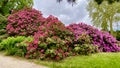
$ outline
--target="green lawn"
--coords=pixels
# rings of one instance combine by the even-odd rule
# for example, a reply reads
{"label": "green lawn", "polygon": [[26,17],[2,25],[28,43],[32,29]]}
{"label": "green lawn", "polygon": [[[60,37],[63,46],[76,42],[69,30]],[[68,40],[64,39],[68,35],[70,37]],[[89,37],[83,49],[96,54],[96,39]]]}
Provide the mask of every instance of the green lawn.
{"label": "green lawn", "polygon": [[80,56],[70,57],[66,59],[59,62],[47,61],[42,61],[38,60],[40,61],[36,60],[34,61],[35,63],[40,64],[47,66],[51,68],[120,68],[120,52],[118,53],[100,53],[94,54],[87,56]]}

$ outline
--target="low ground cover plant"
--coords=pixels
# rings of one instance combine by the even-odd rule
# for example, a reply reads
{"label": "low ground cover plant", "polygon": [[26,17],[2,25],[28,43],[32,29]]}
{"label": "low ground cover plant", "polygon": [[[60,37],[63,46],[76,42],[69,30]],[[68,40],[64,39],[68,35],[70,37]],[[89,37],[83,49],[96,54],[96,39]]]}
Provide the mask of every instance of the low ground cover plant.
{"label": "low ground cover plant", "polygon": [[6,39],[2,40],[2,42],[0,44],[0,49],[1,51],[5,51],[6,53],[6,55],[13,55],[24,56],[25,55],[27,51],[26,47],[28,46],[29,42],[33,41],[33,37],[32,37],[18,36],[16,37],[9,37]]}

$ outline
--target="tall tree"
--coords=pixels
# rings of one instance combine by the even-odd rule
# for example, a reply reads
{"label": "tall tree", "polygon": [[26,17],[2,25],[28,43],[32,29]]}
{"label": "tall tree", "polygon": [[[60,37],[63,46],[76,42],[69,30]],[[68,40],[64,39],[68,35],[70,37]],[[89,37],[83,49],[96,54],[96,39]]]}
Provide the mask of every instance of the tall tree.
{"label": "tall tree", "polygon": [[[93,1],[98,2],[96,3],[100,5],[103,1],[107,1],[110,5],[111,4],[115,2],[120,2],[120,0],[95,0]],[[72,4],[76,2],[78,0],[67,0],[67,2],[72,3]],[[56,1],[61,2],[63,0],[58,0]],[[90,0],[88,0],[88,1],[89,1]]]}
{"label": "tall tree", "polygon": [[114,3],[115,2],[120,2],[120,0],[95,0],[94,1],[98,3],[96,4],[100,4],[104,1],[106,1],[110,4]]}
{"label": "tall tree", "polygon": [[0,14],[4,15],[9,14],[11,10],[16,10],[21,9],[25,7],[32,7],[33,5],[33,0],[0,0]]}
{"label": "tall tree", "polygon": [[120,7],[120,3],[116,2],[111,4],[108,4],[105,0],[102,4],[101,2],[101,5],[99,5],[94,1],[90,1],[88,7],[89,14],[92,19],[93,25],[97,27],[102,28],[102,29],[108,31],[106,30],[110,29],[110,32],[113,36],[113,22],[115,22],[119,21],[120,17],[120,15],[118,15],[120,10],[119,5]]}

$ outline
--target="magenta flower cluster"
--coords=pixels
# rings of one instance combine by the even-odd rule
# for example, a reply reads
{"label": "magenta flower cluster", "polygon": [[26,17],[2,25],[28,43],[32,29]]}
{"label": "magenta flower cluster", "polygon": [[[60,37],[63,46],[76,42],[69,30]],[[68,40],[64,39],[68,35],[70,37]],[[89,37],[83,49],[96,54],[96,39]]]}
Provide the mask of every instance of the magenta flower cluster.
{"label": "magenta flower cluster", "polygon": [[35,31],[36,32],[38,28],[38,27],[44,23],[45,19],[42,15],[41,12],[35,9],[29,8],[25,8],[25,9],[17,11],[16,13],[11,14],[8,18],[8,24],[6,28],[6,29],[9,35],[27,35],[25,36],[33,35]]}
{"label": "magenta flower cluster", "polygon": [[117,42],[116,38],[115,38],[107,32],[103,31],[101,31],[97,29],[92,26],[82,23],[78,23],[80,24],[71,24],[68,26],[66,27],[69,29],[74,33],[75,39],[74,41],[77,41],[79,37],[80,36],[84,33],[90,36],[91,38],[92,44],[97,45],[98,45],[99,50],[103,52],[113,52],[120,51],[120,47],[118,47],[116,43],[117,43]]}

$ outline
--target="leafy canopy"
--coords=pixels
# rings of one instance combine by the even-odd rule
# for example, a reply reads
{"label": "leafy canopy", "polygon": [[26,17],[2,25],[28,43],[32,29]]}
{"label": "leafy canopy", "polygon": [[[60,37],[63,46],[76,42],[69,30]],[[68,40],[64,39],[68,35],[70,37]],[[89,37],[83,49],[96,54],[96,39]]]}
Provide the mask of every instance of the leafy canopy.
{"label": "leafy canopy", "polygon": [[120,16],[116,14],[119,14],[120,10],[119,8],[120,4],[120,3],[116,3],[118,2],[112,4],[108,4],[105,0],[101,5],[99,5],[94,1],[90,1],[88,7],[87,8],[89,12],[89,14],[92,19],[93,25],[97,27],[101,28],[106,31],[108,31],[109,28],[112,35],[113,31],[113,22],[116,22],[120,20]]}
{"label": "leafy canopy", "polygon": [[[95,0],[93,1],[98,2],[96,3],[100,5],[103,1],[107,1],[110,5],[111,4],[115,2],[120,2],[120,0]],[[76,2],[78,0],[67,0],[67,2],[72,3],[72,4]],[[62,0],[56,0],[59,2],[64,1]],[[88,0],[88,1],[89,1],[90,0]]]}
{"label": "leafy canopy", "polygon": [[33,0],[0,0],[0,14],[4,15],[11,14],[9,13],[13,10],[17,10],[21,9],[25,7],[32,7],[33,5]]}

